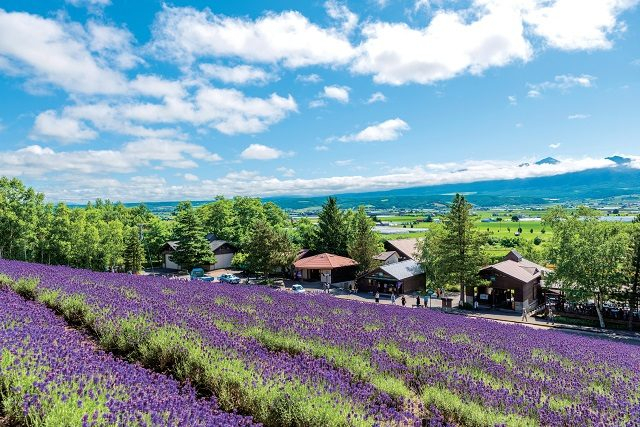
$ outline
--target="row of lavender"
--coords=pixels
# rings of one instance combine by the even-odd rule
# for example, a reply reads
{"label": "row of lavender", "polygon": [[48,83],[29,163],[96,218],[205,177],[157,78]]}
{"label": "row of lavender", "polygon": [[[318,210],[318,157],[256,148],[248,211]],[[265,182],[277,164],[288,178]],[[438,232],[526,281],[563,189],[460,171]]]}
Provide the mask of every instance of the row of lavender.
{"label": "row of lavender", "polygon": [[80,333],[69,328],[64,321],[43,305],[26,300],[3,287],[0,292],[0,399],[3,413],[10,423],[21,425],[67,425],[174,426],[237,426],[253,424],[250,418],[223,412],[218,409],[215,399],[198,399],[193,388],[181,385],[174,380],[136,365],[118,360],[109,354],[99,350]]}
{"label": "row of lavender", "polygon": [[[12,287],[21,294],[33,297],[58,310],[71,322],[83,324],[94,331],[103,347],[192,383],[203,392],[215,395],[221,408],[253,415],[254,419],[268,425],[286,425],[299,426],[320,425],[369,426],[379,424],[390,425],[420,425],[423,418],[429,418],[430,425],[442,425],[441,420],[429,410],[401,397],[393,397],[371,384],[361,380],[345,369],[337,368],[326,360],[304,353],[291,354],[285,351],[273,351],[252,337],[240,335],[209,320],[205,314],[185,300],[203,289],[198,284],[155,278],[93,272],[62,267],[52,267],[0,260],[0,272],[13,279]],[[36,276],[37,281],[22,279]]]}
{"label": "row of lavender", "polygon": [[[425,416],[437,425],[440,411],[450,420],[469,425],[640,425],[640,355],[635,346],[446,315],[428,310],[421,311],[343,301],[325,295],[303,296],[265,289],[178,282],[165,279],[108,274],[0,261],[0,270],[15,278],[38,275],[41,279],[37,292],[39,298],[63,309],[70,319],[84,306],[83,319],[101,333],[103,345],[128,352],[145,363],[155,363],[214,391],[225,409],[235,408],[255,414],[258,420],[289,425],[335,424],[414,423]],[[250,379],[258,394],[248,392],[241,383]]]}

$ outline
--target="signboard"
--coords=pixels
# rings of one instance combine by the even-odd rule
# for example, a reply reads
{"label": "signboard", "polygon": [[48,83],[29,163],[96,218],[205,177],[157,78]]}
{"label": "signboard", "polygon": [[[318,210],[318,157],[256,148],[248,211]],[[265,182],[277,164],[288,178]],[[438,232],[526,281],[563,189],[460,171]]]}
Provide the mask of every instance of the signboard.
{"label": "signboard", "polygon": [[480,300],[488,300],[489,295],[487,294],[480,294],[479,296]]}

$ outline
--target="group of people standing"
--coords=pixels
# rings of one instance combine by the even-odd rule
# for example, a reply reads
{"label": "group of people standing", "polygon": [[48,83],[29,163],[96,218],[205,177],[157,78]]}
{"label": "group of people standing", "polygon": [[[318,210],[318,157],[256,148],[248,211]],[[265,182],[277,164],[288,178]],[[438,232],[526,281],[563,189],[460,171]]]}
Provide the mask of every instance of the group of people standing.
{"label": "group of people standing", "polygon": [[[421,307],[421,302],[424,302],[424,306],[426,309],[428,303],[426,298],[421,299],[420,295],[416,295],[416,306],[417,308]],[[404,294],[399,297],[402,306],[405,307],[407,303],[407,298]],[[396,294],[393,291],[391,294],[391,304],[395,305],[397,300]],[[380,303],[380,294],[377,290],[374,295],[374,299],[376,303]]]}

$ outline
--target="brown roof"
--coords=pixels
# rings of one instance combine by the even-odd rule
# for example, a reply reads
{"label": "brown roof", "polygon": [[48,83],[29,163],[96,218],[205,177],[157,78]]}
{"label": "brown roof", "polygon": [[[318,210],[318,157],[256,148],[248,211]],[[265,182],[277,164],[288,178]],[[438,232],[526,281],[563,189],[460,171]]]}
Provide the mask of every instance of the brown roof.
{"label": "brown roof", "polygon": [[507,255],[502,262],[488,266],[482,269],[481,272],[488,272],[489,270],[493,270],[509,276],[525,283],[528,283],[541,276],[541,273],[551,271],[543,266],[542,266],[524,258],[516,251],[512,250]]}
{"label": "brown roof", "polygon": [[387,260],[397,252],[395,251],[385,251],[373,257],[373,259],[381,261],[385,261]]}
{"label": "brown roof", "polygon": [[310,269],[329,270],[337,268],[358,265],[358,262],[349,258],[327,253],[323,253],[321,254],[301,259],[294,263],[294,267],[300,269]]}
{"label": "brown roof", "polygon": [[[387,245],[389,246],[401,255],[408,258],[415,259],[417,256],[417,252],[418,238],[409,238],[407,239],[387,240]],[[386,248],[389,249],[389,247]]]}

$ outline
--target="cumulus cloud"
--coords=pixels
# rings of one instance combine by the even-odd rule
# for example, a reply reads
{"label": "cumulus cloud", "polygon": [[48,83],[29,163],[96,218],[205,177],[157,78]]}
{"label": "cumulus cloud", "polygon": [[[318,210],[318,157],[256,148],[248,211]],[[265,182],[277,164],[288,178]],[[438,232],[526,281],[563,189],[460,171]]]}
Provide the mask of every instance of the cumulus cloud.
{"label": "cumulus cloud", "polygon": [[271,80],[275,79],[275,76],[265,71],[264,69],[248,65],[241,65],[230,67],[214,64],[201,64],[199,67],[205,76],[219,80],[225,83],[238,84],[264,84]]}
{"label": "cumulus cloud", "polygon": [[551,143],[553,144],[549,144],[549,148],[554,149],[556,149],[560,147],[562,145],[559,143]]}
{"label": "cumulus cloud", "polygon": [[252,144],[244,150],[243,150],[241,154],[241,158],[249,160],[272,160],[280,158],[287,155],[287,153],[271,147],[265,145],[259,144]]}
{"label": "cumulus cloud", "polygon": [[506,2],[499,3],[487,2],[487,4],[476,5],[474,18],[468,20],[469,11],[438,11],[428,25],[423,28],[413,28],[405,23],[372,22],[365,25],[362,31],[365,40],[358,46],[358,54],[352,65],[352,70],[357,73],[373,75],[376,82],[397,85],[413,82],[426,84],[449,79],[465,72],[478,74],[490,67],[502,66],[517,60],[528,61],[532,55],[531,45],[525,38],[521,12],[517,7]]}
{"label": "cumulus cloud", "polygon": [[343,136],[338,138],[339,141],[346,142],[368,142],[391,141],[398,139],[404,132],[410,129],[409,125],[404,121],[398,118],[394,118],[374,125],[369,126],[357,133]]}
{"label": "cumulus cloud", "polygon": [[37,115],[30,137],[33,139],[53,139],[63,143],[69,143],[85,141],[94,139],[98,136],[97,132],[87,127],[78,120],[67,117],[59,117],[54,110],[48,110]]}
{"label": "cumulus cloud", "polygon": [[311,74],[301,75],[297,75],[295,80],[304,83],[318,83],[322,82],[322,78],[317,74],[313,73]]}
{"label": "cumulus cloud", "polygon": [[372,104],[378,102],[385,102],[387,98],[386,97],[382,92],[374,92],[369,98],[366,102],[368,104]]}
{"label": "cumulus cloud", "polygon": [[[106,36],[105,26],[94,25],[88,34],[77,26],[71,29],[64,23],[27,13],[17,12],[6,12],[0,8],[0,56],[10,61],[7,65],[27,76],[32,85],[52,84],[71,93],[90,94],[120,94],[126,91],[126,77],[120,72],[107,66],[98,58],[101,54],[105,57],[116,57],[121,59],[121,65],[129,65],[136,60],[121,49],[126,42],[121,40],[115,50],[100,45],[102,38],[114,37],[116,30],[112,28],[110,36]],[[95,57],[92,53],[92,49],[98,53]],[[121,32],[117,37],[124,37]]]}
{"label": "cumulus cloud", "polygon": [[199,177],[193,174],[189,173],[185,173],[183,176],[183,177],[186,181],[195,182],[199,181]]}
{"label": "cumulus cloud", "polygon": [[111,0],[65,0],[66,2],[67,3],[77,7],[103,7],[107,6],[111,4]]}
{"label": "cumulus cloud", "polygon": [[347,6],[343,4],[339,3],[335,0],[327,0],[324,5],[328,15],[333,19],[339,22],[344,32],[349,33],[357,26],[358,22],[358,15],[349,10]]}
{"label": "cumulus cloud", "polygon": [[325,86],[323,90],[322,97],[329,99],[333,99],[338,101],[342,103],[346,103],[349,102],[349,98],[350,88],[346,86],[334,85],[329,86]]}
{"label": "cumulus cloud", "polygon": [[510,105],[515,106],[517,105],[517,97],[513,95],[511,95],[507,97]]}
{"label": "cumulus cloud", "polygon": [[280,167],[276,169],[278,170],[276,171],[280,172],[283,176],[287,177],[291,177],[295,176],[296,173],[294,169],[289,168],[285,167]]}
{"label": "cumulus cloud", "polygon": [[590,75],[584,74],[577,76],[568,74],[566,75],[558,75],[554,77],[553,81],[546,81],[535,84],[527,84],[530,88],[528,95],[530,97],[536,97],[540,96],[542,92],[552,90],[566,91],[574,87],[589,88],[593,87],[596,79],[596,77]]}
{"label": "cumulus cloud", "polygon": [[287,11],[280,13],[270,12],[257,19],[237,18],[216,15],[208,9],[200,10],[188,7],[170,7],[165,5],[157,15],[153,27],[153,38],[150,48],[160,57],[188,64],[201,57],[224,57],[239,58],[248,62],[271,63],[280,63],[290,68],[312,65],[335,65],[348,63],[354,55],[354,50],[346,36],[340,31],[329,28],[324,28],[312,23],[300,13],[295,11]]}
{"label": "cumulus cloud", "polygon": [[152,139],[146,139],[127,143],[119,149],[60,151],[38,145],[33,145],[14,151],[8,151],[0,152],[0,169],[9,176],[46,176],[53,173],[85,174],[90,175],[98,174],[131,173],[141,169],[151,167],[186,169],[198,167],[198,162],[216,162],[221,160],[220,156],[199,145],[180,141]]}

